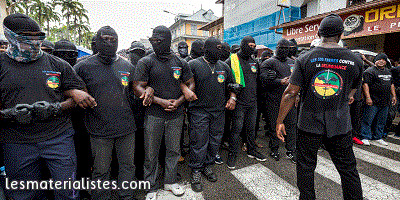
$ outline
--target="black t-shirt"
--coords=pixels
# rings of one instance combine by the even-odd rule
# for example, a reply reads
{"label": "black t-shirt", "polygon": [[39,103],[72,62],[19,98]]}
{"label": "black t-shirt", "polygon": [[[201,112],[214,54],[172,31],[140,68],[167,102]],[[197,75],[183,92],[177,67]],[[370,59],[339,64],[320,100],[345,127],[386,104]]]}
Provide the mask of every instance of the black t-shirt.
{"label": "black t-shirt", "polygon": [[[227,64],[221,61],[214,64],[209,64],[205,62],[204,57],[200,57],[189,62],[189,66],[193,74],[194,79],[195,83],[195,92],[198,98],[198,99],[189,103],[189,108],[193,107],[202,108],[213,111],[223,111],[225,108],[226,100],[225,96],[226,92],[226,86],[230,83],[235,83],[232,73],[231,68],[227,66]],[[213,68],[214,73],[211,72]]]}
{"label": "black t-shirt", "polygon": [[[285,78],[286,77],[290,77],[291,74],[294,68],[294,60],[288,58],[285,62],[283,62],[279,61],[276,57],[273,57],[263,62],[260,68],[260,78],[263,83],[264,83],[266,90],[266,99],[268,102],[272,102],[277,103],[279,104],[282,97],[282,95],[285,90],[287,86],[281,84],[281,80]],[[268,70],[272,70],[276,72],[276,78],[272,80],[270,80],[266,78],[266,74],[268,73]]]}
{"label": "black t-shirt", "polygon": [[87,91],[95,99],[97,106],[93,108],[86,109],[84,119],[85,125],[88,131],[91,135],[106,138],[111,138],[118,137],[133,133],[136,129],[134,121],[133,113],[130,107],[125,90],[128,85],[129,73],[133,67],[129,62],[119,57],[110,65],[102,63],[97,56],[92,56],[75,65],[75,69],[78,74],[86,84]]}
{"label": "black t-shirt", "polygon": [[[39,101],[56,102],[62,102],[66,100],[63,92],[73,89],[84,89],[84,84],[69,64],[63,60],[46,53],[39,59],[35,61],[27,63],[16,62],[3,53],[0,56],[0,77],[1,109],[13,108],[18,104],[32,104]],[[0,142],[5,143],[32,143],[45,141],[57,136],[66,130],[72,127],[69,113],[63,113],[62,115],[48,119],[44,121],[36,121],[27,125],[21,125],[17,123],[5,121],[1,120],[1,131]]]}
{"label": "black t-shirt", "polygon": [[400,66],[396,66],[398,67],[394,67],[390,70],[392,74],[393,84],[397,87],[395,88],[400,87]]}
{"label": "black t-shirt", "polygon": [[[154,95],[157,97],[168,100],[169,99],[177,99],[183,95],[180,87],[180,83],[184,83],[193,77],[193,75],[190,70],[186,61],[182,60],[173,54],[170,60],[163,62],[158,59],[154,52],[138,61],[136,71],[132,81],[136,81],[147,82],[146,84],[154,89]],[[148,107],[147,106],[146,115],[151,115],[162,118],[169,119],[174,119],[180,116],[183,112],[183,104],[179,106],[177,110],[173,112],[168,112],[163,109],[160,105],[154,103]]]}
{"label": "black t-shirt", "polygon": [[[238,54],[239,61],[242,68],[243,74],[244,76],[245,86],[237,97],[238,104],[245,106],[252,107],[257,106],[257,87],[259,71],[259,65],[256,61],[251,58],[248,59],[250,60],[243,60]],[[227,63],[230,68],[231,66],[231,62],[230,58],[225,62]]]}
{"label": "black t-shirt", "polygon": [[370,95],[373,102],[373,105],[380,106],[389,106],[391,102],[391,84],[393,83],[392,78],[391,72],[386,67],[382,70],[381,70],[376,67],[370,67],[364,72],[363,79],[363,83],[364,83],[368,84],[369,88]]}
{"label": "black t-shirt", "polygon": [[301,95],[299,119],[298,124],[298,128],[305,131],[317,134],[327,134],[328,137],[347,133],[352,129],[348,103],[349,99],[348,96],[351,90],[359,88],[362,81],[362,71],[363,67],[362,62],[356,55],[349,50],[344,48],[331,48],[315,47],[314,49],[301,56],[296,60],[294,70],[291,76],[290,83],[301,87]]}

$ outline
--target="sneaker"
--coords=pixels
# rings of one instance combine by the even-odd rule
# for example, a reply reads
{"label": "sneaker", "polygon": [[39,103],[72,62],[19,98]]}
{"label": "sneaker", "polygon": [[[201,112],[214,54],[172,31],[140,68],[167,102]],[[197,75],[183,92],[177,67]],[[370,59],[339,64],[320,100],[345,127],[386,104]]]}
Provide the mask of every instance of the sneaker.
{"label": "sneaker", "polygon": [[353,141],[354,143],[359,145],[363,145],[363,142],[357,138],[355,137],[353,137]]}
{"label": "sneaker", "polygon": [[388,145],[388,143],[382,139],[378,139],[380,140],[376,140],[375,142],[381,145],[386,146]]}
{"label": "sneaker", "polygon": [[223,164],[224,163],[222,159],[218,153],[215,158],[215,163],[219,165]]}
{"label": "sneaker", "polygon": [[146,196],[146,200],[156,200],[157,198],[157,192],[156,191],[154,192],[149,192]]}
{"label": "sneaker", "polygon": [[217,181],[217,177],[215,173],[212,170],[211,166],[208,166],[206,167],[201,171],[205,177],[206,177],[208,181],[212,182],[216,182]]}
{"label": "sneaker", "polygon": [[185,192],[184,188],[180,185],[177,183],[173,183],[175,184],[165,184],[164,186],[164,190],[169,191],[171,191],[174,195],[180,197],[178,196],[182,196]]}
{"label": "sneaker", "polygon": [[235,169],[236,167],[235,168],[236,162],[236,156],[234,155],[228,155],[227,163],[227,167],[230,169]]}
{"label": "sneaker", "polygon": [[365,139],[363,139],[360,141],[364,144],[363,145],[369,146],[370,144],[369,140]]}
{"label": "sneaker", "polygon": [[286,154],[287,158],[291,160],[295,165],[297,160],[297,159],[295,155],[296,154],[291,151],[287,151]]}
{"label": "sneaker", "polygon": [[201,181],[201,174],[200,170],[194,170],[196,171],[192,171],[191,179],[190,181],[191,187],[194,192],[202,192],[203,190],[202,184]]}
{"label": "sneaker", "polygon": [[272,152],[270,153],[270,157],[272,157],[275,161],[279,161],[280,157],[280,154],[277,152]]}
{"label": "sneaker", "polygon": [[262,154],[257,151],[248,151],[248,152],[247,156],[251,158],[254,158],[259,161],[263,162],[267,160],[266,156]]}

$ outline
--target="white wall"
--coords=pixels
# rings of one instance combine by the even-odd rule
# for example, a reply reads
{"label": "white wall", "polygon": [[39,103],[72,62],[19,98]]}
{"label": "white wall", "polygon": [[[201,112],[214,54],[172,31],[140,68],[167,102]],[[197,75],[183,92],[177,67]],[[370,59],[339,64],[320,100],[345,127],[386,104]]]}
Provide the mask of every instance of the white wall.
{"label": "white wall", "polygon": [[307,17],[309,17],[320,14],[329,12],[340,9],[345,8],[346,8],[347,2],[347,0],[312,0],[307,2]]}

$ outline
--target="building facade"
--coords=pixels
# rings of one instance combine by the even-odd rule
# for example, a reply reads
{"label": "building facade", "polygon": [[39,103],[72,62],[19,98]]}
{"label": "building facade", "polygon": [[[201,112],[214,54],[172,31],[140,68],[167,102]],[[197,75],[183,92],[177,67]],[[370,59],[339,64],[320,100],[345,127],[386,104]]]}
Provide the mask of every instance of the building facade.
{"label": "building facade", "polygon": [[172,42],[171,46],[173,51],[177,52],[177,46],[179,42],[183,41],[187,43],[190,50],[192,42],[193,42],[197,39],[205,39],[208,37],[209,31],[197,30],[206,24],[215,20],[219,18],[213,14],[213,10],[207,10],[200,9],[200,10],[191,15],[183,14],[178,14],[175,18],[175,23],[169,27],[172,33]]}
{"label": "building facade", "polygon": [[221,17],[199,28],[199,30],[208,31],[209,35],[209,37],[214,37],[222,41],[224,40],[224,25],[223,20],[224,22],[224,17]]}
{"label": "building facade", "polygon": [[[283,29],[283,37],[289,39],[294,38],[302,46],[309,46],[312,40],[318,38],[318,28],[320,23],[323,18],[331,13],[335,13],[341,16],[344,21],[345,30],[342,38],[347,44],[350,49],[359,49],[371,51],[377,53],[384,52],[392,59],[399,60],[400,56],[398,49],[398,45],[400,42],[400,0],[347,0],[316,0],[307,2],[307,16],[299,20],[285,23],[269,28],[272,30],[279,29]],[[313,12],[309,15],[309,6],[317,6],[319,12]],[[336,4],[335,10],[329,9],[333,3]],[[323,4],[316,5],[313,1],[323,2]]]}

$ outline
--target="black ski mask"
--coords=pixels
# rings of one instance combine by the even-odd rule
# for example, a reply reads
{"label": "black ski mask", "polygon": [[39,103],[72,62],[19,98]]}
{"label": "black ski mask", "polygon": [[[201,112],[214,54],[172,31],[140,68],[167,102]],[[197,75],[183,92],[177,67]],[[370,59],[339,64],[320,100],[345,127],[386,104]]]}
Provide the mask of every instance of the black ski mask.
{"label": "black ski mask", "polygon": [[171,44],[171,40],[172,36],[171,37],[171,32],[168,27],[162,26],[157,26],[157,27],[153,29],[153,33],[151,38],[149,39],[155,53],[158,59],[164,62],[170,59],[171,52],[170,48]]}
{"label": "black ski mask", "polygon": [[98,53],[98,50],[96,46],[96,36],[93,36],[91,42],[91,46],[93,53],[93,55]]}
{"label": "black ski mask", "polygon": [[73,66],[76,64],[78,53],[76,46],[71,42],[63,39],[55,43],[55,45],[53,55],[54,55],[66,61],[72,66]]}
{"label": "black ski mask", "polygon": [[295,57],[297,54],[298,48],[297,43],[295,39],[291,39],[289,40],[290,44],[291,47],[290,48],[290,53],[289,57],[293,57],[291,56]]}
{"label": "black ski mask", "polygon": [[179,53],[181,58],[186,58],[188,55],[188,47],[187,43],[182,41],[182,43],[181,41],[178,45],[178,53]]}
{"label": "black ski mask", "polygon": [[114,29],[109,26],[106,26],[99,29],[96,36],[96,47],[99,52],[99,57],[101,58],[101,62],[107,64],[109,64],[116,60],[117,56],[116,54],[118,46],[118,36]]}
{"label": "black ski mask", "polygon": [[284,39],[279,40],[277,44],[276,51],[276,58],[282,62],[285,62],[287,59],[290,53],[290,42],[287,40],[283,38]]}
{"label": "black ski mask", "polygon": [[221,56],[220,60],[221,58],[221,61],[225,61],[229,58],[230,54],[230,47],[228,43],[224,42],[223,44],[222,42],[222,47],[223,47]]}
{"label": "black ski mask", "polygon": [[205,41],[204,46],[205,53],[204,57],[206,60],[212,64],[215,64],[220,58],[222,51],[222,46],[221,42],[217,39],[212,37],[210,37]]}
{"label": "black ski mask", "polygon": [[131,46],[129,50],[128,51],[131,63],[134,65],[136,65],[139,60],[145,56],[145,46],[141,43],[137,41],[135,41],[131,43]]}
{"label": "black ski mask", "polygon": [[231,49],[231,53],[236,53],[240,50],[240,46],[235,44],[236,45],[232,45]]}
{"label": "black ski mask", "polygon": [[242,40],[241,42],[240,49],[238,53],[238,54],[241,58],[245,60],[249,60],[255,51],[255,48],[251,48],[249,45],[249,43],[254,43],[255,45],[255,41],[253,37],[251,36],[245,36]]}
{"label": "black ski mask", "polygon": [[261,55],[261,62],[263,62],[268,59],[272,57],[274,55],[272,53],[267,50],[265,50]]}
{"label": "black ski mask", "polygon": [[202,40],[196,40],[192,43],[191,50],[191,56],[194,60],[195,59],[204,55],[204,41]]}

